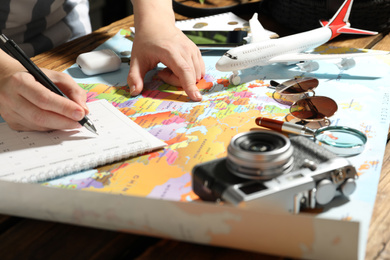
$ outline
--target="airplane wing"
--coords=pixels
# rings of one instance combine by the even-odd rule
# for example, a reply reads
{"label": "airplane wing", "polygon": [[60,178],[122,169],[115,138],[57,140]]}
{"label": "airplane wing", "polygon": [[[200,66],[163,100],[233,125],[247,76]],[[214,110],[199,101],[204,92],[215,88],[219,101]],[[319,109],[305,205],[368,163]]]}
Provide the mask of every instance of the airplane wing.
{"label": "airplane wing", "polygon": [[297,62],[313,60],[339,59],[346,58],[363,57],[365,56],[384,55],[390,54],[390,52],[384,51],[371,51],[369,52],[358,52],[354,53],[332,54],[326,54],[304,53],[297,53],[285,54],[274,57],[269,60],[269,62],[274,63],[284,63]]}
{"label": "airplane wing", "polygon": [[263,41],[268,40],[270,39],[269,35],[261,24],[258,19],[258,15],[256,12],[251,19],[249,21],[250,28],[251,34],[251,39],[250,43],[254,43]]}

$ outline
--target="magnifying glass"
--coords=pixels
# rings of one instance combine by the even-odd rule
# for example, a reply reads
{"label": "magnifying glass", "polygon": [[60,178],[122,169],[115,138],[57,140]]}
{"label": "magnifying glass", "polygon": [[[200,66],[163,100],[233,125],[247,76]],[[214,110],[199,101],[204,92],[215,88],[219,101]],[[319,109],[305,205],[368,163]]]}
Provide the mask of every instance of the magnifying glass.
{"label": "magnifying glass", "polygon": [[363,151],[367,140],[367,138],[365,134],[353,128],[341,126],[327,126],[317,129],[312,129],[305,126],[264,117],[260,117],[255,120],[257,125],[277,131],[310,136],[314,137],[315,142],[323,146],[334,153],[340,156],[351,156],[359,154]]}

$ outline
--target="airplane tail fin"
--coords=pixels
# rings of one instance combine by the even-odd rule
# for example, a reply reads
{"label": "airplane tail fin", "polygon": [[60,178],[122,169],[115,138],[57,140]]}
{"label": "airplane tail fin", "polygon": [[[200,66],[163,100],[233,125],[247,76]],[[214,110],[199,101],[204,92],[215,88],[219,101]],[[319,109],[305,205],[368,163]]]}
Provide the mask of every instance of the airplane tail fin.
{"label": "airplane tail fin", "polygon": [[264,28],[261,24],[258,19],[258,14],[256,13],[255,12],[253,16],[249,21],[250,28],[251,34],[251,38],[250,42],[252,43],[264,41],[270,39],[270,37],[266,32]]}
{"label": "airplane tail fin", "polygon": [[326,21],[322,20],[320,22],[322,26],[326,26],[330,28],[332,31],[332,38],[333,38],[342,33],[351,34],[355,34],[374,35],[378,33],[376,32],[353,28],[351,28],[349,23],[348,21],[352,6],[353,0],[345,0],[341,7],[339,9],[336,13],[331,19],[330,21]]}

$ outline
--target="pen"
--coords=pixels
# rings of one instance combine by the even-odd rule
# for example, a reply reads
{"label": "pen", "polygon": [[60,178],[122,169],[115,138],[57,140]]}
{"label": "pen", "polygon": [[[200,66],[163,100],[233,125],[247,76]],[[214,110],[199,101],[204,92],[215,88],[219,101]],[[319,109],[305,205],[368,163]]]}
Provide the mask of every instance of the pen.
{"label": "pen", "polygon": [[[29,73],[33,75],[37,81],[53,92],[66,98],[68,98],[41,70],[34,64],[17,44],[13,40],[9,39],[2,33],[0,36],[0,41],[8,52],[16,59],[27,69]],[[97,134],[97,130],[91,120],[86,116],[78,122],[85,127],[90,131]]]}
{"label": "pen", "polygon": [[263,127],[271,129],[276,131],[296,134],[307,135],[313,135],[316,131],[305,126],[273,119],[268,118],[264,117],[257,117],[255,121],[257,125]]}

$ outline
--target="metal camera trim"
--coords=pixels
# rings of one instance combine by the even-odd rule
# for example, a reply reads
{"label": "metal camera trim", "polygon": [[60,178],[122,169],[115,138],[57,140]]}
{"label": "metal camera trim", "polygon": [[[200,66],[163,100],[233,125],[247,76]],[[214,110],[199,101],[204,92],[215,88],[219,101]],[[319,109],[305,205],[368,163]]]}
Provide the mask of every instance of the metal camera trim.
{"label": "metal camera trim", "polygon": [[236,175],[228,168],[228,157],[217,159],[199,164],[194,167],[192,173],[192,186],[195,193],[203,200],[209,201],[226,202],[235,205],[245,203],[245,207],[250,208],[269,209],[296,214],[303,209],[313,209],[333,206],[331,202],[337,197],[342,200],[346,200],[356,190],[358,174],[355,168],[347,158],[339,157],[306,137],[296,135],[289,138],[293,151],[294,163],[290,172],[267,180],[243,178]]}
{"label": "metal camera trim", "polygon": [[[285,136],[277,132],[264,130],[257,130],[255,131],[243,132],[233,137],[228,147],[227,159],[226,164],[229,171],[237,176],[247,179],[268,180],[276,177],[282,174],[290,172],[292,168],[294,160],[293,155],[293,147],[289,139]],[[246,136],[250,137],[254,136],[258,137],[259,136],[266,137],[268,141],[273,139],[283,142],[283,146],[271,151],[261,152],[255,152],[242,149],[239,142],[237,142]]]}

